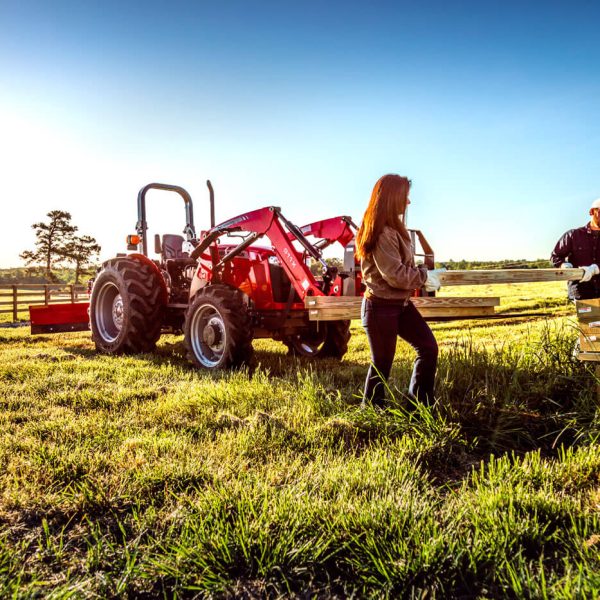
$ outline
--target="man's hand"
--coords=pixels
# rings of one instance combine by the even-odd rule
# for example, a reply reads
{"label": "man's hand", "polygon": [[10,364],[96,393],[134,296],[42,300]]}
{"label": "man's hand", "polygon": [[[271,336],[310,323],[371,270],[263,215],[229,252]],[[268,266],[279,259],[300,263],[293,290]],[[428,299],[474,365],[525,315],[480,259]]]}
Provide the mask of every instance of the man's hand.
{"label": "man's hand", "polygon": [[424,285],[424,289],[428,292],[432,292],[437,291],[441,288],[441,284],[439,275],[447,270],[444,268],[427,270],[427,277],[426,281]]}
{"label": "man's hand", "polygon": [[592,277],[600,274],[600,269],[597,264],[593,264],[582,268],[584,269],[584,273],[579,282],[586,282],[590,281]]}
{"label": "man's hand", "polygon": [[572,264],[568,262],[565,262],[560,265],[561,270],[562,269],[573,268],[573,266]]}

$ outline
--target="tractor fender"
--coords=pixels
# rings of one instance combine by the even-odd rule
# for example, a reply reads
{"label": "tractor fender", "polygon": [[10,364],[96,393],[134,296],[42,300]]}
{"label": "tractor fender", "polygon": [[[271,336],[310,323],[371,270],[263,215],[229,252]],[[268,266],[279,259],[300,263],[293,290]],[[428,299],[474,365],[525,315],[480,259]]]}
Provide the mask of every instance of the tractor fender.
{"label": "tractor fender", "polygon": [[195,296],[195,295],[209,283],[209,280],[201,278],[196,274],[193,279],[190,287],[189,298],[190,303]]}
{"label": "tractor fender", "polygon": [[168,304],[169,295],[166,283],[160,270],[156,263],[146,256],[142,254],[138,253],[132,253],[123,258],[130,258],[141,262],[150,266],[155,273],[161,287],[161,299],[164,304]]}
{"label": "tractor fender", "polygon": [[212,274],[210,255],[201,255],[198,260],[198,264],[190,286],[189,298],[190,304],[198,292],[211,282]]}

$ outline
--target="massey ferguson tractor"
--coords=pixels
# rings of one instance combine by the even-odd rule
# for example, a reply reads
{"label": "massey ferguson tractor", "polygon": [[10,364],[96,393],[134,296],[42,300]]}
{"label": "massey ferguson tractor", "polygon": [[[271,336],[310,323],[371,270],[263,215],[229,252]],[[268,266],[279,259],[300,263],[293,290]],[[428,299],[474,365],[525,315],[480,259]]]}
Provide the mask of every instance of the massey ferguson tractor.
{"label": "massey ferguson tractor", "polygon": [[[340,216],[298,227],[285,218],[280,208],[269,206],[242,214],[215,226],[214,190],[208,180],[211,228],[197,236],[194,224],[192,199],[186,190],[178,186],[154,183],[145,186],[138,193],[136,234],[127,238],[129,254],[121,254],[103,264],[93,282],[89,304],[65,304],[31,308],[32,333],[91,329],[92,337],[98,351],[109,354],[152,352],[162,332],[183,333],[190,360],[198,367],[217,369],[239,366],[251,360],[253,338],[270,338],[283,342],[293,355],[342,358],[348,349],[350,320],[310,321],[304,301],[311,296],[360,296],[362,292],[360,267],[354,257],[355,225],[350,217]],[[162,190],[179,195],[184,203],[186,223],[182,235],[155,235],[154,243],[158,261],[148,257],[146,195],[149,190]],[[331,266],[323,259],[323,249],[337,242],[344,248],[343,271]],[[315,276],[308,265],[318,265],[319,276]],[[270,245],[258,245],[264,237]],[[432,256],[425,259],[432,263]]]}
{"label": "massey ferguson tractor", "polygon": [[[186,190],[178,186],[153,183],[145,186],[138,193],[136,235],[127,236],[129,255],[118,255],[104,263],[94,279],[89,304],[89,325],[97,351],[109,354],[151,352],[163,332],[183,333],[190,359],[196,366],[211,369],[234,367],[248,362],[252,355],[252,339],[261,337],[278,340],[286,344],[291,352],[298,355],[341,358],[347,351],[350,321],[343,320],[317,324],[309,321],[304,301],[307,296],[318,295],[340,296],[345,289],[360,290],[359,273],[352,262],[350,273],[340,272],[323,261],[321,248],[310,243],[301,230],[285,218],[279,207],[269,206],[249,212],[215,225],[213,188],[207,181],[210,194],[211,228],[197,236],[194,224],[192,199]],[[160,260],[152,260],[148,255],[146,195],[149,190],[162,190],[178,194],[184,202],[186,223],[182,235],[155,235],[155,250]],[[52,305],[32,313],[32,332],[84,329],[73,324],[82,321],[83,305]],[[330,237],[321,241],[323,246],[336,241],[344,245],[353,243],[355,226],[347,216],[324,221],[320,229],[314,224],[315,232]],[[316,261],[322,269],[321,277],[315,277],[308,265],[309,260]],[[264,237],[271,245],[256,245]]]}

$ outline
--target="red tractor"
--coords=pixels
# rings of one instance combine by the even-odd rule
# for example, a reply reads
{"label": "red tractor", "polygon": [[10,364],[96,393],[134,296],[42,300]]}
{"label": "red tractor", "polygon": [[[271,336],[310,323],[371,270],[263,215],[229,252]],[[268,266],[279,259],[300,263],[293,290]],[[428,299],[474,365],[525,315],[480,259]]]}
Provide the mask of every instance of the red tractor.
{"label": "red tractor", "polygon": [[[148,352],[153,350],[162,332],[183,332],[191,360],[197,366],[211,369],[237,366],[248,362],[252,355],[252,339],[270,338],[284,342],[291,352],[299,355],[341,358],[347,351],[350,321],[331,321],[319,324],[309,321],[304,301],[307,296],[322,295],[339,296],[345,293],[360,293],[360,272],[355,268],[353,256],[354,225],[349,217],[338,217],[300,229],[285,218],[279,207],[269,206],[237,216],[218,225],[214,221],[214,192],[207,181],[210,193],[211,227],[197,238],[194,226],[191,196],[182,187],[160,184],[150,184],[141,189],[138,195],[137,235],[128,237],[128,249],[136,251],[105,262],[94,280],[89,308],[89,318],[93,339],[98,350],[110,354]],[[183,236],[170,234],[155,238],[155,248],[160,260],[148,258],[146,208],[146,194],[151,188],[177,193],[184,200],[186,220]],[[336,240],[352,253],[351,270],[340,272],[323,261],[322,248]],[[314,276],[308,265],[309,260],[316,261],[323,269],[320,277]],[[303,232],[322,236],[319,244],[311,244]],[[262,238],[268,238],[270,246],[256,245]]]}

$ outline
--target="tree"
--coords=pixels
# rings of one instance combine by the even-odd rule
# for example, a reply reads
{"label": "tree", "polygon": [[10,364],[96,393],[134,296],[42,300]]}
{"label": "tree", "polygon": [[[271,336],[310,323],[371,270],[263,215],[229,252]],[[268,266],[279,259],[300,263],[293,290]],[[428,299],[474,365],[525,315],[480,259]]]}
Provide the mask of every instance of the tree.
{"label": "tree", "polygon": [[67,244],[64,250],[64,256],[75,265],[75,279],[74,283],[78,285],[80,275],[86,272],[86,268],[90,265],[93,257],[100,253],[101,247],[93,237],[85,235],[80,237],[73,237]]}
{"label": "tree", "polygon": [[[326,264],[331,267],[334,267],[341,271],[345,268],[342,260],[338,258],[334,257],[330,257],[325,259]],[[318,277],[323,274],[323,267],[321,263],[312,259],[310,266],[310,269],[312,273]]]}
{"label": "tree", "polygon": [[36,231],[36,250],[25,250],[20,256],[27,265],[42,263],[47,280],[56,281],[52,270],[55,265],[65,258],[67,246],[72,240],[77,227],[71,224],[71,214],[64,211],[54,210],[47,213],[48,223],[41,222],[35,223],[31,226]]}

